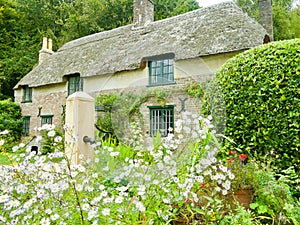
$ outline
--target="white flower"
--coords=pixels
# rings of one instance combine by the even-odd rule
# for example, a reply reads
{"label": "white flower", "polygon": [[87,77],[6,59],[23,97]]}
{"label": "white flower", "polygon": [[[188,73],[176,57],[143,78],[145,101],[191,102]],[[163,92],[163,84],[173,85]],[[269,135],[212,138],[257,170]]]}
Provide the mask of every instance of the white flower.
{"label": "white flower", "polygon": [[121,186],[123,187],[118,187],[115,189],[121,192],[125,192],[128,188],[127,186]]}
{"label": "white flower", "polygon": [[36,136],[36,141],[39,142],[42,140],[42,136]]}
{"label": "white flower", "polygon": [[97,163],[99,162],[99,158],[95,158],[94,162],[95,160],[95,163]]}
{"label": "white flower", "polygon": [[23,193],[25,193],[26,189],[26,186],[22,184],[21,184],[17,186],[16,190],[18,194]]}
{"label": "white flower", "polygon": [[108,193],[107,191],[102,191],[100,195],[100,196],[105,197],[109,194]]}
{"label": "white flower", "polygon": [[103,201],[103,203],[107,204],[105,203],[109,203],[113,202],[113,197],[109,198],[108,196],[108,198],[104,198]]}
{"label": "white flower", "polygon": [[228,175],[229,179],[233,180],[235,177],[235,175],[233,173],[229,172]]}
{"label": "white flower", "polygon": [[115,203],[119,204],[123,202],[123,197],[121,196],[117,196],[115,200]]}
{"label": "white flower", "polygon": [[5,142],[2,138],[0,141],[0,146],[4,145]]}
{"label": "white flower", "polygon": [[60,136],[58,136],[54,138],[54,142],[58,142],[57,143],[62,141],[62,137]]}
{"label": "white flower", "polygon": [[11,203],[12,207],[18,207],[20,204],[21,203],[17,200],[13,200]]}
{"label": "white flower", "polygon": [[20,146],[14,146],[12,149],[13,153],[14,152],[18,151],[19,147]]}
{"label": "white flower", "polygon": [[52,213],[52,210],[48,208],[48,209],[45,210],[45,213],[49,215]]}
{"label": "white flower", "polygon": [[24,143],[20,143],[19,146],[21,148],[22,148],[26,145]]}
{"label": "white flower", "polygon": [[229,194],[228,193],[228,191],[226,190],[222,190],[222,194],[225,195]]}
{"label": "white flower", "polygon": [[57,214],[51,215],[50,219],[53,221],[59,219],[60,216],[56,213]]}
{"label": "white flower", "polygon": [[119,152],[110,152],[110,156],[114,157],[119,155],[121,153]]}
{"label": "white flower", "polygon": [[3,134],[5,135],[9,133],[9,131],[7,130],[3,130],[5,131],[0,132],[0,135],[4,135]]}
{"label": "white flower", "polygon": [[0,222],[6,222],[6,219],[2,216],[0,216]]}
{"label": "white flower", "polygon": [[83,204],[82,206],[82,210],[85,211],[87,211],[89,208],[89,204]]}
{"label": "white flower", "polygon": [[105,216],[111,215],[110,214],[110,209],[109,208],[105,208],[102,210],[102,214]]}
{"label": "white flower", "polygon": [[90,220],[96,217],[97,215],[97,211],[93,209],[89,211],[88,214],[88,220]]}
{"label": "white flower", "polygon": [[136,201],[135,204],[136,208],[141,212],[145,212],[145,208],[142,202],[138,201]]}
{"label": "white flower", "polygon": [[7,202],[10,198],[10,196],[8,195],[1,195],[0,198],[0,203],[2,203]]}
{"label": "white flower", "polygon": [[42,218],[42,220],[40,222],[41,225],[50,225],[50,221],[49,218]]}
{"label": "white flower", "polygon": [[55,132],[54,130],[50,130],[47,134],[48,137],[54,137],[56,133]]}
{"label": "white flower", "polygon": [[231,182],[228,180],[227,180],[223,183],[222,182],[222,186],[227,190],[230,190]]}
{"label": "white flower", "polygon": [[111,152],[115,149],[113,147],[109,147],[106,149],[110,152]]}

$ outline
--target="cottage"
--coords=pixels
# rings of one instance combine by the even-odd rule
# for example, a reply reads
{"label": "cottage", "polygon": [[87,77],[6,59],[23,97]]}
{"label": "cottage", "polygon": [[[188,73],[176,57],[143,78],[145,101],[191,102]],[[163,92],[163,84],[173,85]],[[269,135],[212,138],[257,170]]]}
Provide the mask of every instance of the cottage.
{"label": "cottage", "polygon": [[162,127],[167,128],[171,126],[181,110],[196,110],[192,100],[179,90],[183,83],[210,79],[219,68],[230,58],[240,52],[262,44],[269,38],[267,31],[259,23],[248,17],[234,2],[227,2],[211,6],[159,21],[153,21],[154,6],[151,0],[134,0],[134,19],[133,24],[94,34],[74,40],[65,44],[56,52],[52,52],[52,43],[50,39],[44,38],[38,65],[24,77],[15,87],[15,101],[20,103],[25,120],[24,125],[24,134],[29,134],[33,129],[47,123],[60,124],[63,115],[67,97],[77,91],[83,91],[96,98],[100,93],[108,93],[125,90],[138,90],[145,91],[157,88],[174,92],[163,108],[154,102],[144,105],[145,131],[153,135]]}

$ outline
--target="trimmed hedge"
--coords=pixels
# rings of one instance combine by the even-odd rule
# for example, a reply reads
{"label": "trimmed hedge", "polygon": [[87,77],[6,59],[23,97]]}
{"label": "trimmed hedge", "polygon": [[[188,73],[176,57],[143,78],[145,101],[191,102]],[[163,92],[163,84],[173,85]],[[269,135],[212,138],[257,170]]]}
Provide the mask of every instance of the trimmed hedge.
{"label": "trimmed hedge", "polygon": [[8,143],[11,142],[15,142],[19,140],[21,136],[22,130],[22,125],[23,121],[21,113],[21,109],[19,105],[18,104],[13,102],[9,99],[7,100],[0,101],[0,131],[8,130],[10,132],[5,137]]}
{"label": "trimmed hedge", "polygon": [[225,63],[217,73],[214,81],[221,87],[226,106],[227,122],[225,135],[237,143],[235,144],[225,139],[224,147],[228,150],[237,147],[244,150],[248,150],[263,158],[266,154],[275,153],[275,166],[282,169],[294,165],[300,165],[300,56],[300,39],[295,39],[286,41],[274,42],[254,48],[239,54]]}

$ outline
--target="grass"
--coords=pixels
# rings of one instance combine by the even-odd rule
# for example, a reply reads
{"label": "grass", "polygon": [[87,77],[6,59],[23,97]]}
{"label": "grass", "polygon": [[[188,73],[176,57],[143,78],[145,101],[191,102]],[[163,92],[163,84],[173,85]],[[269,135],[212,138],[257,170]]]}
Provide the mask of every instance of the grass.
{"label": "grass", "polygon": [[4,154],[0,152],[0,165],[7,165],[11,164],[10,160],[8,159],[7,155]]}

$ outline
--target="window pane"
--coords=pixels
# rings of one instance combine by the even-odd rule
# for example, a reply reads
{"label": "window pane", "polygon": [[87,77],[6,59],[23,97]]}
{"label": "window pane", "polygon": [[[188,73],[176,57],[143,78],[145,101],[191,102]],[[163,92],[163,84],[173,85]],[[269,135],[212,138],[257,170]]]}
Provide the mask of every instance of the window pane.
{"label": "window pane", "polygon": [[43,126],[45,124],[52,124],[52,117],[54,116],[41,116],[41,126]]}
{"label": "window pane", "polygon": [[26,102],[31,102],[32,100],[32,88],[31,88],[27,86],[26,85],[23,89],[23,101]]}
{"label": "window pane", "polygon": [[152,84],[158,84],[173,83],[174,81],[174,60],[172,59],[161,59],[163,60],[151,61],[149,63],[149,72],[150,76],[149,83]]}
{"label": "window pane", "polygon": [[71,76],[73,77],[69,77],[68,82],[68,95],[70,95],[78,91],[82,91],[83,89],[83,79],[79,76]]}
{"label": "window pane", "polygon": [[22,133],[24,135],[29,135],[30,127],[30,116],[25,116],[23,120],[23,124]]}
{"label": "window pane", "polygon": [[160,131],[161,136],[167,136],[170,131],[169,128],[172,127],[173,129],[173,122],[174,124],[173,117],[173,113],[174,109],[172,105],[171,107],[166,108],[160,107],[155,108],[150,108],[150,135],[152,136],[156,136],[158,131],[159,133]]}

